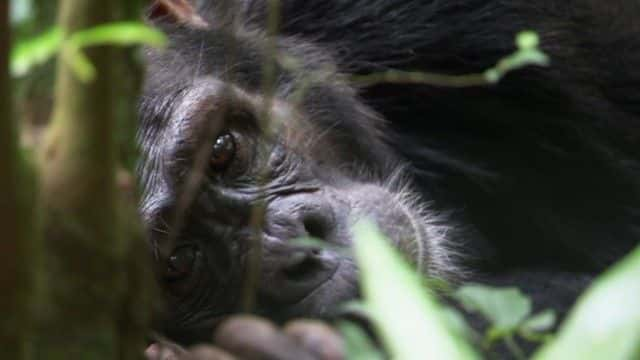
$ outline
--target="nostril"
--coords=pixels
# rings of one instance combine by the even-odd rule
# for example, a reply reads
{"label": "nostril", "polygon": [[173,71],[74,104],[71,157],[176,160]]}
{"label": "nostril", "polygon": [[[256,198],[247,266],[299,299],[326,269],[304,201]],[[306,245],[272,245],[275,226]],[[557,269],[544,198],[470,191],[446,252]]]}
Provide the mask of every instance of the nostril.
{"label": "nostril", "polygon": [[306,232],[308,236],[318,239],[325,240],[327,239],[329,227],[326,223],[321,217],[317,216],[308,216],[304,218],[303,223]]}
{"label": "nostril", "polygon": [[322,264],[320,260],[317,256],[320,254],[320,250],[313,249],[308,252],[298,252],[294,254],[288,262],[287,266],[282,270],[287,279],[291,281],[301,281],[314,276],[318,271],[322,269]]}

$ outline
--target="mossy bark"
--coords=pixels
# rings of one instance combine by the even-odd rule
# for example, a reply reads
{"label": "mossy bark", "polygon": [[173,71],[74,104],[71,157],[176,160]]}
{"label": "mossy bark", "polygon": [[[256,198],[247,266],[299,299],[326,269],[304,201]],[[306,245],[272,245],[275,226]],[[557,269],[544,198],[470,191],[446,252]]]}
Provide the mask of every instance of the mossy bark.
{"label": "mossy bark", "polygon": [[[45,221],[47,284],[47,302],[42,312],[43,316],[38,343],[38,356],[52,359],[61,358],[86,358],[97,359],[138,357],[142,348],[143,330],[149,309],[146,292],[148,268],[140,234],[136,229],[137,223],[126,219],[135,218],[130,196],[132,191],[118,186],[116,179],[118,167],[118,124],[116,106],[116,90],[121,80],[114,69],[117,58],[115,49],[108,47],[85,49],[97,72],[97,78],[89,83],[83,83],[75,75],[65,60],[59,60],[57,67],[54,111],[39,156],[42,178],[42,200],[46,209]],[[67,35],[93,26],[112,21],[126,1],[80,0],[65,0],[60,2],[58,23]]]}

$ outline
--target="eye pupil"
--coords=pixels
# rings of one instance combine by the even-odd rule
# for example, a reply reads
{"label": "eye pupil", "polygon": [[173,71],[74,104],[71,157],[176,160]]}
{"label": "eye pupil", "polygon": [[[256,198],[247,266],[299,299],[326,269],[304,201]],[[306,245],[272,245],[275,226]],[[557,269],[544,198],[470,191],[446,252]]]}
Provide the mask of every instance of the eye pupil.
{"label": "eye pupil", "polygon": [[188,275],[193,271],[193,267],[195,262],[196,254],[196,250],[192,247],[182,247],[175,250],[173,254],[169,257],[168,261],[168,265],[167,274],[169,278],[174,279],[178,279],[184,277]]}
{"label": "eye pupil", "polygon": [[226,133],[219,136],[214,142],[210,161],[211,165],[214,170],[219,171],[224,170],[230,163],[234,156],[235,152],[235,142],[233,137],[230,133]]}

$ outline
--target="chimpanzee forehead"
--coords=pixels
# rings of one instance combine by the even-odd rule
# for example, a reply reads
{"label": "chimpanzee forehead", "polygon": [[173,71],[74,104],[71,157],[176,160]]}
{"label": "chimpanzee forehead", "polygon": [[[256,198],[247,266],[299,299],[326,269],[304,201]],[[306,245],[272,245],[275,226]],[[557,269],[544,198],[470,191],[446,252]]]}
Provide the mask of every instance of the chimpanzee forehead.
{"label": "chimpanzee forehead", "polygon": [[[292,38],[278,37],[275,42],[270,42],[263,32],[243,29],[193,29],[180,28],[167,30],[171,41],[170,47],[163,51],[149,50],[147,54],[150,63],[142,105],[152,110],[142,112],[143,116],[151,121],[143,121],[142,127],[163,127],[176,113],[183,112],[202,113],[197,104],[214,85],[207,85],[207,81],[226,83],[240,99],[248,99],[244,103],[240,100],[240,105],[256,108],[266,98],[274,103],[276,112],[285,113],[285,117],[294,117],[303,121],[295,121],[296,126],[309,123],[321,133],[328,129],[337,137],[355,139],[348,144],[341,143],[347,153],[353,153],[358,158],[373,158],[370,163],[383,164],[382,159],[389,158],[388,151],[374,151],[386,147],[371,145],[381,143],[384,132],[384,126],[376,114],[359,101],[355,90],[336,69],[336,65],[330,53],[311,43],[296,41]],[[265,62],[273,64],[270,91],[265,93],[264,76]],[[202,105],[201,110],[210,107],[216,101]],[[307,133],[296,131],[297,135]],[[165,104],[162,108],[156,104]],[[290,125],[292,119],[286,119]]]}
{"label": "chimpanzee forehead", "polygon": [[[256,91],[261,88],[263,70],[265,61],[265,57],[263,53],[264,39],[259,36],[251,38],[235,35],[224,29],[211,30],[179,28],[167,30],[170,41],[169,48],[162,50],[150,50],[147,55],[150,63],[156,69],[149,69],[148,73],[153,74],[150,87],[165,86],[169,84],[188,84],[196,79],[206,76],[211,76],[226,82],[237,84],[244,89]],[[276,76],[281,76],[282,68],[276,68]],[[166,73],[163,69],[172,69],[172,73]]]}

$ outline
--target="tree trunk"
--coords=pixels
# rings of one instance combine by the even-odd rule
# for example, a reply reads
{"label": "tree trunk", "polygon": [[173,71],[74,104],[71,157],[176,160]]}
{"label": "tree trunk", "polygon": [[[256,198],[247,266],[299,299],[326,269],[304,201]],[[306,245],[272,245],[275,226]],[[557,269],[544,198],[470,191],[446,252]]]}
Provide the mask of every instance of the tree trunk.
{"label": "tree trunk", "polygon": [[33,276],[38,263],[37,249],[34,245],[35,241],[37,217],[34,210],[34,198],[35,190],[33,178],[29,171],[18,146],[17,125],[12,109],[11,86],[8,63],[10,46],[9,1],[0,1],[0,192],[0,228],[2,232],[0,239],[0,300],[0,308],[3,314],[0,323],[0,359],[25,359],[29,353],[28,344],[32,335],[31,330],[32,299],[36,297],[34,291],[35,280]]}
{"label": "tree trunk", "polygon": [[[133,217],[133,207],[123,199],[132,193],[117,186],[116,177],[118,166],[118,127],[115,90],[122,80],[113,69],[117,58],[112,47],[85,49],[97,72],[97,79],[90,83],[79,82],[65,60],[58,60],[53,116],[40,153],[42,180],[42,199],[46,208],[45,216],[48,284],[47,292],[49,301],[43,312],[46,316],[40,332],[38,356],[50,359],[87,358],[95,359],[139,357],[142,346],[142,328],[146,322],[148,309],[146,290],[148,267],[136,221],[124,221]],[[126,1],[80,0],[62,0],[60,4],[58,22],[66,35],[113,20],[113,14],[123,14],[120,8]]]}

